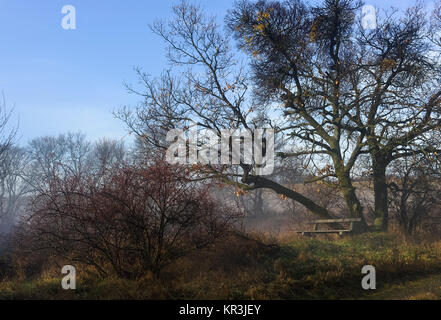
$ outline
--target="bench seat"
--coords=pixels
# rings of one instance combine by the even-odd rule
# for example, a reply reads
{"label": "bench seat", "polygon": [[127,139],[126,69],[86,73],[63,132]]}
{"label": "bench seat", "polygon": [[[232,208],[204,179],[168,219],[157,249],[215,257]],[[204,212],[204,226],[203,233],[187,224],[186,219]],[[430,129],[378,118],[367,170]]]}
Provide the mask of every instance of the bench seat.
{"label": "bench seat", "polygon": [[[316,220],[309,223],[314,225],[314,230],[302,231],[298,231],[296,232],[304,236],[304,235],[319,234],[328,234],[333,233],[337,234],[342,235],[345,233],[349,233],[354,232],[354,227],[355,223],[357,223],[361,222],[361,218],[342,218],[338,219],[332,219]],[[321,224],[339,224],[341,223],[350,223],[349,229],[324,230],[318,230],[318,225]]]}

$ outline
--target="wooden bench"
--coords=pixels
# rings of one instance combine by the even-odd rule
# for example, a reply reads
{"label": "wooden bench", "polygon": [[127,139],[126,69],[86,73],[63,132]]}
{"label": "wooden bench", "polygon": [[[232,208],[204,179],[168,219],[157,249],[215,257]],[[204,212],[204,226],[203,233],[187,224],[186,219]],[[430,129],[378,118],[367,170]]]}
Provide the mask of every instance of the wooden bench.
{"label": "wooden bench", "polygon": [[[297,234],[298,233],[304,236],[305,235],[316,234],[324,234],[335,233],[340,235],[340,236],[346,233],[356,232],[357,228],[357,223],[361,223],[361,218],[343,218],[339,219],[332,219],[320,220],[316,220],[310,223],[314,225],[313,230],[309,231],[297,231]],[[319,230],[318,228],[319,224],[341,224],[344,223],[349,223],[349,229],[329,230]]]}

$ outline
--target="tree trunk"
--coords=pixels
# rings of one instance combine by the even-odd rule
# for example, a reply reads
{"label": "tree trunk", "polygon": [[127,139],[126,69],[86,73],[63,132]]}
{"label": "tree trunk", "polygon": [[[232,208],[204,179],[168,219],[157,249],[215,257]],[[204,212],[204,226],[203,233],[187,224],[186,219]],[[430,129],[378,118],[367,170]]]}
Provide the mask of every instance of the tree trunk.
{"label": "tree trunk", "polygon": [[363,209],[361,204],[356,194],[356,191],[352,183],[348,172],[339,176],[339,180],[341,184],[341,188],[344,199],[348,208],[350,212],[351,217],[356,218],[361,218],[361,224],[360,231],[367,231],[367,224],[364,217],[363,213]]}
{"label": "tree trunk", "polygon": [[242,179],[242,182],[249,184],[253,184],[257,188],[265,188],[270,189],[274,191],[279,194],[283,195],[301,204],[313,213],[318,216],[322,218],[332,218],[332,217],[326,208],[324,208],[308,198],[295,191],[285,187],[282,185],[271,180],[265,178],[261,176],[253,176],[249,175]]}
{"label": "tree trunk", "polygon": [[388,192],[386,175],[386,171],[387,163],[383,157],[373,157],[374,160],[373,167],[374,197],[375,197],[375,211],[376,219],[381,219],[381,230],[387,232],[388,230],[389,215],[388,214]]}
{"label": "tree trunk", "polygon": [[[255,187],[260,188],[267,188],[272,190],[279,194],[281,194],[303,205],[314,214],[322,218],[332,219],[333,217],[326,208],[320,206],[308,198],[300,194],[293,190],[287,188],[282,185],[261,176],[253,176],[249,175],[242,179],[242,182],[249,184],[254,184]],[[341,184],[341,190],[346,203],[349,209],[351,217],[361,218],[361,224],[360,231],[367,231],[367,225],[363,215],[363,210],[360,202],[357,197],[349,175],[349,173],[343,173],[339,175],[339,180]]]}

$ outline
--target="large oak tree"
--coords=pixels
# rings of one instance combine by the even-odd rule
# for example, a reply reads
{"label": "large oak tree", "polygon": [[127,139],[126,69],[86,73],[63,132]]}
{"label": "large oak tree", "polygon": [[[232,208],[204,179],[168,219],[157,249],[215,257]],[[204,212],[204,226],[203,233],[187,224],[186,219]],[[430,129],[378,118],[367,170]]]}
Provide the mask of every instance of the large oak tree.
{"label": "large oak tree", "polygon": [[[307,156],[316,176],[309,180],[333,185],[341,192],[350,215],[363,218],[363,208],[357,195],[354,178],[358,174],[371,174],[374,184],[376,214],[383,219],[383,227],[387,229],[387,168],[393,160],[420,153],[435,153],[439,149],[440,111],[441,94],[440,85],[440,33],[439,10],[434,12],[432,21],[426,16],[422,7],[418,5],[403,12],[393,10],[378,12],[376,29],[364,30],[360,16],[362,4],[348,0],[326,0],[315,7],[299,0],[275,1],[252,1],[244,0],[236,3],[226,18],[227,30],[222,29],[215,17],[209,17],[199,7],[183,2],[174,8],[174,18],[153,24],[152,30],[162,38],[168,46],[168,57],[171,67],[161,78],[155,79],[138,70],[144,90],[129,89],[143,96],[144,100],[135,111],[128,109],[121,110],[118,115],[145,142],[151,146],[165,148],[165,134],[170,129],[187,127],[195,121],[201,128],[208,128],[220,134],[222,129],[252,129],[260,127],[271,127],[275,129],[282,146],[277,154],[280,159]],[[303,205],[317,216],[329,217],[334,215],[303,194],[270,178],[254,174],[254,166],[242,162],[239,173],[220,166],[204,166],[201,172],[208,177],[221,179],[244,189],[268,188]],[[369,168],[361,168],[362,160],[368,159]],[[238,45],[239,51],[230,44],[233,38]]]}

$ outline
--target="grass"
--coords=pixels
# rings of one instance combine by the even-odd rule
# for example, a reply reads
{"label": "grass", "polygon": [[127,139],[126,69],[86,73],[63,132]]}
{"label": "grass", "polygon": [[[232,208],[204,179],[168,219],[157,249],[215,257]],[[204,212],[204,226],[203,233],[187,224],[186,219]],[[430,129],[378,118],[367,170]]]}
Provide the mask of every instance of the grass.
{"label": "grass", "polygon": [[411,280],[399,281],[395,283],[387,284],[380,290],[367,296],[366,299],[385,300],[383,299],[396,300],[437,300],[441,299],[441,274],[434,274],[436,275],[424,276],[415,280]]}
{"label": "grass", "polygon": [[[280,243],[280,251],[268,250],[260,242],[235,238],[230,238],[210,249],[180,260],[166,270],[159,280],[150,275],[138,280],[126,280],[114,278],[100,279],[89,273],[79,274],[76,290],[63,290],[60,285],[61,275],[46,276],[32,281],[23,281],[13,280],[0,282],[0,299],[437,299],[441,298],[441,242],[425,240],[407,241],[397,234],[385,234],[379,232],[335,239],[296,238]],[[361,288],[361,268],[367,264],[376,266],[377,290],[366,291]]]}
{"label": "grass", "polygon": [[279,264],[279,272],[293,284],[288,292],[281,292],[279,298],[318,299],[350,299],[367,298],[372,292],[361,289],[361,280],[363,276],[360,271],[364,265],[372,265],[376,267],[377,292],[384,290],[387,286],[396,282],[441,272],[441,260],[438,251],[438,244],[422,242],[414,243],[406,242],[401,236],[379,233],[371,233],[358,236],[345,238],[339,240],[332,241],[324,240],[311,240],[303,239],[290,243],[282,248],[282,255]]}

